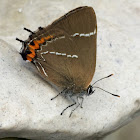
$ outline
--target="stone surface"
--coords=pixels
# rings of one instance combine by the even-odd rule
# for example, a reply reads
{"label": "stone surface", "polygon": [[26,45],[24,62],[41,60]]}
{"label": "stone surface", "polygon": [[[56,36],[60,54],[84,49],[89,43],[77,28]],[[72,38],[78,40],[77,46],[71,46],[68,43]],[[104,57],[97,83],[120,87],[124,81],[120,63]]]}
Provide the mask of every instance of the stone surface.
{"label": "stone surface", "polygon": [[138,117],[131,122],[120,129],[109,135],[102,140],[139,140],[140,138],[140,134],[139,132],[140,128],[140,124],[139,126],[140,122],[140,116]]}
{"label": "stone surface", "polygon": [[[119,1],[104,0],[100,1],[80,0],[73,1],[69,0],[56,0],[52,1],[46,0],[39,1],[25,0],[21,1],[17,0],[5,0],[0,2],[0,8],[1,12],[0,17],[0,93],[0,138],[7,137],[19,137],[35,139],[64,140],[91,140],[101,138],[128,123],[140,114],[140,85],[140,62],[139,64],[140,56],[139,38],[140,34],[140,6],[137,0],[117,0]],[[71,109],[66,111],[63,116],[60,116],[61,111],[70,103],[61,96],[52,101],[50,99],[59,93],[41,78],[31,63],[24,62],[18,52],[21,48],[21,44],[15,40],[16,36],[22,39],[27,39],[28,33],[22,30],[24,26],[34,31],[40,26],[46,26],[70,10],[83,5],[92,6],[95,10],[98,24],[97,55],[97,66],[93,81],[97,80],[114,72],[114,76],[97,84],[99,86],[121,96],[121,98],[117,98],[97,89],[95,94],[85,99],[83,105],[83,109],[78,108],[74,113],[71,118],[68,117]]]}

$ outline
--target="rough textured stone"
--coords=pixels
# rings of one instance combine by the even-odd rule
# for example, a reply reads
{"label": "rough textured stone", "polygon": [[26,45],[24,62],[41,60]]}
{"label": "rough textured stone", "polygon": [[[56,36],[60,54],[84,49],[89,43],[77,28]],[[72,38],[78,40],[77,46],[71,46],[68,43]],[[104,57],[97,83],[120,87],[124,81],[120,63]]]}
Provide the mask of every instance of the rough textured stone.
{"label": "rough textured stone", "polygon": [[[140,113],[140,85],[140,81],[140,49],[139,44],[140,29],[139,8],[138,1],[134,0],[120,0],[116,1],[108,0],[99,1],[81,0],[74,1],[68,0],[56,0],[52,1],[46,0],[39,1],[25,0],[21,1],[15,0],[6,0],[4,1],[0,1],[0,7],[1,11],[0,18],[0,80],[0,138],[7,137],[19,137],[35,139],[64,140],[83,140],[87,139],[90,140],[101,138],[128,123]],[[54,20],[58,18],[70,10],[83,5],[92,6],[95,10],[97,16],[98,28],[98,38],[97,42],[98,46],[97,55],[97,65],[95,74],[93,80],[94,81],[109,74],[114,73],[115,76],[98,83],[98,86],[121,96],[121,98],[117,98],[110,95],[99,90],[93,95],[84,100],[83,109],[77,109],[74,113],[71,118],[68,117],[71,109],[68,109],[63,116],[60,116],[61,111],[70,103],[61,96],[52,101],[50,99],[55,96],[58,92],[41,78],[31,63],[24,62],[18,52],[21,48],[21,44],[15,40],[16,36],[22,39],[27,39],[28,33],[22,30],[24,26],[34,31],[40,26],[45,26],[49,24]]]}

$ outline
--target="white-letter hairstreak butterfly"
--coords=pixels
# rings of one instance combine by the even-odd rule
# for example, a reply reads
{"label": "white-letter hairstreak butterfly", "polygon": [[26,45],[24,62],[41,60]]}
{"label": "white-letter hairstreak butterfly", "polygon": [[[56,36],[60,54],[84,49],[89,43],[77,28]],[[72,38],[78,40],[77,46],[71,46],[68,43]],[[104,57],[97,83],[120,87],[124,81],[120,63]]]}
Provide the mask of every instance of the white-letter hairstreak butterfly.
{"label": "white-letter hairstreak butterfly", "polygon": [[[73,10],[69,12],[45,28],[39,27],[37,31],[33,32],[25,27],[24,29],[32,33],[27,40],[23,41],[17,38],[18,41],[22,42],[23,46],[20,53],[23,59],[31,61],[37,69],[42,76],[48,81],[54,84],[62,89],[62,92],[53,98],[52,99],[56,98],[59,95],[63,93],[68,96],[69,96],[73,103],[64,109],[61,114],[62,115],[66,109],[77,104],[78,104],[71,112],[70,116],[77,107],[82,106],[83,99],[83,95],[90,95],[95,92],[94,88],[103,89],[98,87],[92,86],[97,82],[103,79],[110,77],[110,75],[101,79],[97,81],[92,85],[89,85],[93,77],[95,71],[96,61],[96,51],[97,25],[96,16],[94,11],[92,7],[83,6],[85,7],[80,7]],[[104,91],[109,93],[115,96],[119,96],[104,90]],[[81,103],[79,103],[78,99],[81,99]],[[73,98],[74,95],[77,98]]]}

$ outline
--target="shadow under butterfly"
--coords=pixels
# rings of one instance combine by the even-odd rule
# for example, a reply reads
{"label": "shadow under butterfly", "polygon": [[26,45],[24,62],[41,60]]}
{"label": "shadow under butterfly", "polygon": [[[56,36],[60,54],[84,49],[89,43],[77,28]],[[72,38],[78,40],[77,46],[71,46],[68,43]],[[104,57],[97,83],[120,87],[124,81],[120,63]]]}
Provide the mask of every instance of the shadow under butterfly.
{"label": "shadow under butterfly", "polygon": [[73,103],[65,108],[62,112],[61,115],[63,114],[65,110],[72,106],[76,105],[74,109],[71,112],[69,118],[75,110],[80,106],[82,109],[82,104],[84,99],[83,96],[84,95],[88,96],[94,93],[97,88],[102,90],[114,96],[120,97],[119,96],[111,93],[101,88],[94,85],[99,81],[106,78],[112,76],[112,74],[96,81],[94,84],[90,85],[92,79],[95,72],[96,62],[96,57],[97,25],[96,16],[94,11],[92,7],[83,6],[85,7],[80,7],[73,10],[69,12],[45,28],[39,27],[37,31],[33,32],[25,27],[24,29],[32,33],[27,40],[23,41],[17,38],[18,41],[22,42],[22,46],[20,54],[24,60],[28,60],[32,62],[35,66],[44,79],[54,84],[63,90],[57,95],[50,100],[56,99],[55,98],[62,94],[65,96],[70,98]]}

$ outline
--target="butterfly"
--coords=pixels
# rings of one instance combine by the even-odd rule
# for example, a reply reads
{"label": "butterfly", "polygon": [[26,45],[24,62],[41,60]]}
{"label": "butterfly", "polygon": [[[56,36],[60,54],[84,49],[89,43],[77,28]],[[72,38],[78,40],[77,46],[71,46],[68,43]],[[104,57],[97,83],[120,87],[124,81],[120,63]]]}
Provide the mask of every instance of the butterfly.
{"label": "butterfly", "polygon": [[[53,100],[59,95],[64,93],[64,95],[69,97],[73,103],[64,109],[61,114],[62,115],[66,109],[73,106],[77,104],[77,106],[71,111],[70,116],[71,116],[75,109],[82,105],[83,101],[83,94],[88,96],[94,93],[95,88],[103,89],[98,87],[92,86],[97,82],[108,77],[112,76],[112,74],[97,81],[92,85],[90,84],[95,72],[96,64],[96,60],[97,28],[97,24],[96,15],[92,7],[82,6],[84,7],[79,7],[69,12],[55,21],[50,25],[44,28],[40,27],[34,32],[26,28],[23,28],[31,33],[28,39],[23,41],[17,38],[15,39],[22,42],[22,48],[20,53],[23,59],[23,60],[27,60],[32,62],[39,72],[44,79],[53,84],[63,90],[59,94],[51,99]],[[109,93],[115,96],[119,96],[109,92],[104,90],[104,91]],[[80,98],[81,102],[78,102]]]}

